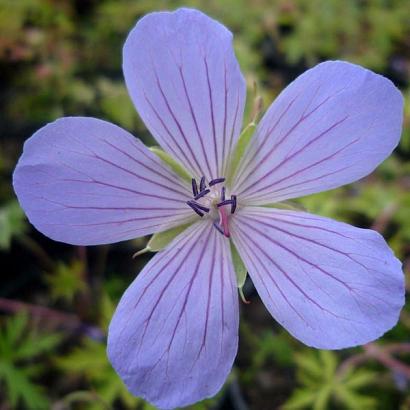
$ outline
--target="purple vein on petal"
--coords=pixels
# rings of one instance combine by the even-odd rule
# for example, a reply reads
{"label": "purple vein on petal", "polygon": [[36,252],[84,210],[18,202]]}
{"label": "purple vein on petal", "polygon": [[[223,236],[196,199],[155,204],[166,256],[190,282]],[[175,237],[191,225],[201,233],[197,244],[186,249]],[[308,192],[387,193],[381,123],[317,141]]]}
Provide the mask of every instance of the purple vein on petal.
{"label": "purple vein on petal", "polygon": [[[224,176],[225,174],[226,164],[227,160],[226,149],[226,144],[227,140],[226,136],[227,130],[227,104],[228,96],[227,79],[227,75],[226,60],[224,60],[224,111],[223,130],[223,134],[222,155],[222,171]],[[234,128],[234,123],[233,126]]]}
{"label": "purple vein on petal", "polygon": [[[137,218],[132,218],[125,220],[112,221],[108,221],[92,223],[69,223],[71,224],[63,223],[46,223],[43,225],[52,226],[60,226],[81,227],[92,226],[97,227],[95,226],[116,225],[120,225],[126,223],[140,221],[146,221],[148,219],[145,217],[135,217]],[[167,223],[163,223],[150,225],[145,225],[140,228],[133,228],[129,230],[129,232],[149,228],[147,227],[167,226]],[[174,213],[169,215],[161,215],[151,216],[148,220],[154,219],[162,219],[165,217],[174,217]],[[184,214],[181,219],[176,218],[172,220],[172,224],[181,223],[187,220],[186,216]]]}
{"label": "purple vein on petal", "polygon": [[[139,178],[160,186],[174,193],[180,193],[183,197],[188,193],[185,191],[178,191],[169,187],[169,186],[150,179],[137,174],[132,171],[117,164],[101,156],[79,139],[73,136],[70,137],[84,148],[89,154],[82,152],[72,150],[71,152],[78,154],[76,155],[90,156],[91,158],[95,158],[134,176],[137,178]],[[154,170],[143,163],[127,155],[140,165],[149,170],[163,177],[163,175]],[[115,149],[119,152],[124,153],[122,150],[110,143],[106,140],[102,138],[102,141],[107,143],[107,144]],[[175,180],[168,179],[173,184],[175,184]],[[181,187],[186,188],[182,184]],[[59,146],[53,145],[57,148]],[[66,147],[63,148],[67,151]]]}
{"label": "purple vein on petal", "polygon": [[[185,185],[181,184],[180,180],[175,178],[175,175],[171,174],[169,175],[165,175],[155,169],[140,161],[134,156],[131,155],[125,151],[122,150],[108,141],[104,139],[103,141],[114,149],[126,156],[131,160],[139,164],[148,170],[165,179],[171,183],[171,184],[175,184],[175,181],[182,188],[186,189]],[[138,149],[140,148],[136,146],[135,147],[141,155],[144,155],[147,159],[151,160],[156,167],[158,167],[158,163],[155,161],[142,150]],[[168,171],[165,167],[163,171]],[[185,191],[184,194],[185,196]]]}
{"label": "purple vein on petal", "polygon": [[[155,68],[155,66],[152,62],[154,74],[156,78],[156,82],[159,89],[162,97],[170,114],[174,121],[174,122],[178,129],[180,134],[182,137],[189,152],[197,167],[197,172],[201,173],[201,167],[192,149],[191,145],[190,145],[181,125],[170,105],[170,104],[164,92],[160,82],[158,74]],[[186,157],[186,153],[184,156]]]}
{"label": "purple vein on petal", "polygon": [[[296,190],[288,192],[287,190],[296,186],[302,185],[306,185],[308,183],[318,181],[329,176],[334,175],[347,169],[351,167],[350,165],[338,169],[334,171],[326,173],[316,177],[296,183],[284,186],[275,190],[269,191],[267,193],[259,195],[257,199],[261,199],[265,196],[269,196],[273,193],[281,193],[284,191],[287,191],[283,194],[290,197],[303,196],[307,188],[299,190]],[[292,176],[291,175],[284,178],[284,180]],[[250,195],[251,198],[254,195]]]}
{"label": "purple vein on petal", "polygon": [[[149,99],[144,90],[144,97],[151,109],[154,113],[158,121],[159,121],[166,132],[180,152],[181,154],[187,162],[187,163],[191,168],[194,171],[199,175],[201,174],[199,170],[200,169],[195,168],[191,161],[179,144],[169,129],[160,115],[157,111],[152,103]],[[170,149],[175,157],[179,157],[178,156],[171,146],[167,143],[168,149]]]}
{"label": "purple vein on petal", "polygon": [[[259,273],[260,269],[258,269],[254,260],[254,256],[249,253],[247,248],[248,247],[244,246],[245,240],[243,237],[243,235],[246,239],[246,235],[239,229],[236,233],[236,240],[239,244],[243,254],[247,255],[247,260],[253,267],[252,274],[258,276],[266,290],[272,303],[275,303],[275,298],[271,294],[269,288],[265,283],[264,276]],[[259,261],[260,264],[265,272],[266,277],[268,277],[280,294],[285,302],[296,314],[300,319],[308,325],[306,320],[302,313],[297,310],[295,306],[291,303],[286,294],[275,280],[265,265]]]}
{"label": "purple vein on petal", "polygon": [[152,180],[151,179],[138,174],[111,161],[96,154],[95,153],[94,158],[114,167],[137,178],[137,179],[141,179],[147,182],[160,186],[165,189],[173,193],[177,193],[181,195],[181,196],[185,196],[186,192],[175,190],[175,188],[171,187],[168,185]]}
{"label": "purple vein on petal", "polygon": [[206,72],[207,83],[210,108],[210,112],[212,128],[213,143],[214,147],[215,160],[216,166],[215,175],[211,175],[211,178],[215,178],[219,176],[221,171],[219,165],[218,151],[217,146],[218,148],[216,137],[216,133],[214,113],[213,100],[213,96],[212,89],[210,81],[208,64],[207,61],[206,57],[204,57],[204,61]]}
{"label": "purple vein on petal", "polygon": [[[181,268],[185,261],[185,258],[183,258],[180,263],[174,271],[173,275],[170,278],[160,293],[156,301],[153,305],[153,307],[147,318],[140,343],[141,346],[147,330],[151,319],[155,311],[158,307],[160,302],[164,296],[166,291],[179,274],[181,272]],[[153,279],[151,283],[165,270],[168,264],[172,261],[170,259],[167,263],[158,273]],[[193,242],[186,254],[188,255],[191,254],[194,248],[198,242],[193,241]],[[202,259],[205,249],[203,246],[199,261],[197,263],[197,267]],[[194,280],[198,272],[196,270],[194,275],[191,279],[190,284]],[[135,308],[136,308],[143,295],[141,297],[136,303]],[[183,311],[181,311],[179,317],[178,324],[182,315]],[[183,307],[186,305],[187,299],[185,298]],[[203,232],[207,226],[206,224],[201,232]],[[207,239],[209,239],[209,235],[211,231],[209,231]],[[170,343],[172,344],[173,337]],[[143,293],[145,293],[145,289]]]}
{"label": "purple vein on petal", "polygon": [[[251,172],[253,168],[254,170],[256,166],[260,167],[277,149],[301,124],[309,118],[323,106],[330,100],[340,93],[343,89],[338,91],[332,95],[327,97],[323,100],[314,108],[306,114],[306,107],[304,112],[296,122],[283,136],[279,138],[268,152],[264,155],[260,161],[257,161],[257,164],[253,164],[252,169],[248,169],[248,176]],[[297,95],[289,104],[284,113],[280,117],[279,122],[287,112],[299,95]],[[269,140],[269,137],[273,130],[264,137],[261,145],[264,145],[265,142]],[[310,100],[307,106],[311,106],[312,100]],[[257,151],[253,157],[254,158],[256,157]],[[258,151],[260,151],[260,147],[258,147]],[[272,128],[275,129],[276,125]],[[251,164],[251,162],[248,163]]]}
{"label": "purple vein on petal", "polygon": [[[359,300],[355,296],[361,297],[357,293],[357,289],[345,282],[344,282],[328,271],[315,263],[306,259],[279,242],[271,238],[270,240],[278,247],[283,249],[293,256],[300,263],[301,261],[305,263],[320,272],[324,275],[331,278],[346,288],[355,300],[356,304],[360,306]],[[257,219],[249,218],[250,219],[266,228],[267,226],[295,238],[301,239],[322,247],[344,256],[370,273],[366,266],[356,260],[348,253],[340,251],[336,249],[313,240],[290,232],[282,229],[274,225],[265,222],[266,217],[262,221]],[[254,229],[261,235],[267,238],[265,234],[258,230],[252,225]],[[336,317],[348,320],[350,319],[339,316]]]}
{"label": "purple vein on petal", "polygon": [[204,144],[204,141],[200,131],[198,123],[192,104],[187,88],[186,82],[184,77],[183,72],[182,66],[178,65],[179,70],[181,79],[183,85],[184,93],[186,97],[191,115],[191,116],[193,120],[199,141],[209,174],[211,177],[212,173]]}
{"label": "purple vein on petal", "polygon": [[[357,138],[340,148],[338,150],[327,156],[318,160],[317,161],[282,178],[262,187],[257,189],[256,191],[252,190],[248,195],[250,196],[279,184],[284,181],[288,179],[296,176],[314,167],[332,159],[338,155],[346,149],[358,142],[361,138]],[[326,131],[315,138],[315,141],[309,141],[307,144],[290,156],[281,161],[281,162],[270,171],[264,175],[255,182],[255,185],[262,181],[268,176],[273,174],[273,173],[287,162],[295,157],[303,151],[310,144],[315,142],[324,135],[331,130],[335,128],[335,125],[326,130]],[[336,171],[331,172],[327,174],[331,175],[334,174]],[[340,169],[343,170],[349,167],[344,167]],[[241,193],[245,192],[248,189],[244,189]],[[249,187],[253,189],[253,186]],[[286,187],[287,189],[290,185]],[[336,172],[340,172],[339,170]]]}
{"label": "purple vein on petal", "polygon": [[242,177],[247,169],[254,160],[259,152],[264,148],[265,144],[269,141],[269,137],[280,124],[283,118],[289,110],[295,101],[297,97],[297,95],[287,106],[279,116],[277,120],[271,128],[266,134],[265,136],[261,138],[262,142],[251,156],[245,157],[243,163],[241,164],[237,174],[237,183],[239,184]]}
{"label": "purple vein on petal", "polygon": [[[233,142],[235,133],[235,129],[238,127],[237,122],[239,110],[240,103],[240,99],[239,92],[237,94],[237,98],[235,112],[233,121],[230,135],[229,140],[229,147],[228,152],[229,156],[232,152],[233,148]],[[225,164],[225,168],[222,175],[226,175],[227,171],[228,161],[226,161]]]}
{"label": "purple vein on petal", "polygon": [[[305,292],[289,275],[263,248],[259,246],[259,244],[248,235],[247,240],[251,242],[255,248],[263,254],[282,274],[293,286],[295,288],[306,298],[314,305],[321,310],[330,314],[335,317],[344,319],[351,320],[347,318],[344,318],[329,310],[324,307],[312,297]],[[250,225],[243,221],[242,220],[242,224],[247,226],[258,233],[269,241],[272,241],[272,239],[261,231],[257,230],[255,227]],[[245,234],[240,227],[236,227],[244,234]]]}
{"label": "purple vein on petal", "polygon": [[[271,224],[259,219],[252,217],[247,216],[247,218],[254,222],[263,226],[264,227],[268,226],[278,231],[286,234],[292,237],[304,240],[308,242],[313,243],[318,246],[321,246],[340,254],[352,260],[363,267],[363,265],[354,260],[346,253],[311,239],[301,236],[280,228],[275,225]],[[322,268],[318,265],[302,257],[284,245],[277,241],[271,238],[270,240],[277,246],[285,250],[293,256],[298,259],[304,262],[313,267],[324,274],[330,277],[345,287],[351,292],[353,289],[349,285]],[[262,235],[261,231],[254,229],[259,233]],[[243,223],[246,225],[251,226],[245,222]],[[253,227],[256,225],[252,225]]]}
{"label": "purple vein on petal", "polygon": [[[346,120],[349,116],[346,116],[341,119],[337,121],[330,126],[325,130],[315,137],[307,142],[305,145],[290,155],[285,157],[282,161],[259,178],[251,184],[246,185],[238,195],[240,195],[249,190],[254,188],[262,182],[267,177],[273,174],[273,173],[287,162],[295,157],[305,150],[308,147],[313,144],[332,131]],[[266,188],[262,188],[256,191],[257,192]],[[346,147],[350,145],[349,143]],[[259,165],[263,162],[261,161]],[[274,185],[275,183],[271,184]]]}
{"label": "purple vein on petal", "polygon": [[[199,359],[200,355],[206,344],[206,342],[208,330],[209,312],[211,299],[213,279],[215,267],[216,259],[216,242],[217,240],[214,236],[212,254],[211,258],[212,262],[212,266],[210,270],[210,276],[207,293],[207,299],[205,319],[205,327],[201,345],[197,356],[195,362]],[[220,291],[223,293],[223,290]]]}
{"label": "purple vein on petal", "polygon": [[116,185],[111,184],[104,182],[92,179],[88,180],[89,181],[84,180],[80,180],[68,178],[65,178],[61,180],[63,181],[72,182],[97,184],[109,187],[127,192],[132,193],[143,196],[146,196],[163,200],[171,201],[179,203],[184,202],[180,200],[182,199],[176,199],[159,195],[155,194],[147,193],[128,188]]}

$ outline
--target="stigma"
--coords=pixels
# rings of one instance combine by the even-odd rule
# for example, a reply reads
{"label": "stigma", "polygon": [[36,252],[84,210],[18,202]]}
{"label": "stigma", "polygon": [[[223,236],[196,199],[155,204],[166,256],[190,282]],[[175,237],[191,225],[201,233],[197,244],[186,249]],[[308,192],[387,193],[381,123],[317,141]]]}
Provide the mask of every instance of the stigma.
{"label": "stigma", "polygon": [[230,237],[229,226],[229,216],[235,213],[237,206],[237,200],[236,195],[232,195],[228,198],[224,184],[225,178],[222,177],[213,179],[206,184],[205,176],[200,178],[199,183],[192,177],[192,190],[193,198],[185,203],[199,216],[202,217],[206,216],[212,218],[215,229],[223,235],[228,238]]}

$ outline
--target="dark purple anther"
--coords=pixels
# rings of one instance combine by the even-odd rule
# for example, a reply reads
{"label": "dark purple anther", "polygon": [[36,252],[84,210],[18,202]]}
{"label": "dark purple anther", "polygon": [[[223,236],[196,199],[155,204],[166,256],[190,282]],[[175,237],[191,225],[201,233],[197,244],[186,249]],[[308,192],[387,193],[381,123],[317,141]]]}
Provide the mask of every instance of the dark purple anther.
{"label": "dark purple anther", "polygon": [[214,179],[209,182],[209,186],[211,186],[221,183],[225,181],[225,178],[218,178]]}
{"label": "dark purple anther", "polygon": [[199,190],[200,190],[200,192],[204,190],[205,190],[206,186],[205,181],[205,177],[203,177],[205,176],[201,177]]}
{"label": "dark purple anther", "polygon": [[221,234],[225,236],[223,229],[221,228],[217,222],[214,222],[213,225]]}
{"label": "dark purple anther", "polygon": [[207,213],[210,211],[210,208],[203,206],[200,204],[196,203],[192,201],[190,201],[196,208]]}
{"label": "dark purple anther", "polygon": [[231,202],[232,200],[231,207],[231,213],[232,215],[235,211],[237,206],[237,200],[236,195],[231,195]]}
{"label": "dark purple anther", "polygon": [[209,208],[197,203],[192,200],[188,201],[187,200],[187,204],[193,209],[195,208],[197,210],[202,211],[207,213],[211,210]]}
{"label": "dark purple anther", "polygon": [[203,189],[205,190],[200,190],[202,191],[193,198],[196,200],[197,200],[207,195],[210,191],[209,189]]}
{"label": "dark purple anther", "polygon": [[221,201],[225,201],[225,187],[222,187],[221,192]]}
{"label": "dark purple anther", "polygon": [[194,196],[198,195],[198,190],[197,183],[195,179],[196,178],[192,178],[192,188],[193,196],[196,197]]}
{"label": "dark purple anther", "polygon": [[195,203],[191,201],[187,201],[186,203],[201,217],[203,217],[204,214],[197,208]]}
{"label": "dark purple anther", "polygon": [[232,205],[233,203],[233,202],[230,198],[229,200],[225,200],[217,204],[217,206],[218,208],[223,206],[226,205]]}

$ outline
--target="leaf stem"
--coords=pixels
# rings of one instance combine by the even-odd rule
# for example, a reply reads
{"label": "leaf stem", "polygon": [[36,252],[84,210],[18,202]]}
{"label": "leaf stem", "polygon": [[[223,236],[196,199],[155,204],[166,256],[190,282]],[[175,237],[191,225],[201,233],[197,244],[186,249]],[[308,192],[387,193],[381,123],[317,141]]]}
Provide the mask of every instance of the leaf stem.
{"label": "leaf stem", "polygon": [[46,320],[45,323],[51,325],[68,329],[72,331],[79,331],[86,334],[95,339],[99,340],[103,340],[105,337],[104,333],[98,327],[84,323],[74,314],[63,312],[46,307],[32,304],[10,299],[2,298],[0,296],[0,311],[11,313],[17,313],[21,311],[27,311],[32,315]]}

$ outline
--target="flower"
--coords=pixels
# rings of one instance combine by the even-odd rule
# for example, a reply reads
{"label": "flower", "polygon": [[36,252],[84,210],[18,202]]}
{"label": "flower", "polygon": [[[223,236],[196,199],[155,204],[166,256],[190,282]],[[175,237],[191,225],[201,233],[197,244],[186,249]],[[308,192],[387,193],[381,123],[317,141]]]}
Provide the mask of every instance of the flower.
{"label": "flower", "polygon": [[180,9],[174,12],[151,13],[140,20],[127,38],[123,52],[123,67],[127,88],[139,114],[162,148],[187,170],[193,181],[188,183],[170,166],[123,129],[98,119],[78,117],[61,118],[36,132],[26,143],[14,174],[14,189],[32,225],[52,239],[78,245],[93,245],[119,241],[166,230],[183,224],[192,223],[148,263],[122,297],[109,328],[108,353],[111,363],[131,391],[162,408],[184,406],[215,394],[221,388],[232,366],[238,347],[238,296],[230,242],[234,244],[270,314],[295,337],[309,346],[325,349],[337,349],[363,344],[377,338],[396,324],[405,299],[402,266],[378,233],[303,212],[273,208],[266,205],[341,186],[368,175],[397,146],[401,131],[403,104],[401,94],[388,79],[356,65],[339,61],[324,62],[305,72],[282,92],[264,115],[241,159],[235,157],[245,103],[245,83],[232,48],[232,35],[225,27],[196,10]]}

